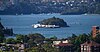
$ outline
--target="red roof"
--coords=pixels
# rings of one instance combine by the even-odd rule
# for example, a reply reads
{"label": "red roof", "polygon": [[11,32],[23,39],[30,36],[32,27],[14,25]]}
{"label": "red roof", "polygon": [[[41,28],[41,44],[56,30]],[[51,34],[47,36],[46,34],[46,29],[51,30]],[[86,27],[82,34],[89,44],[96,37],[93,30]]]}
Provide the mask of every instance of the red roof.
{"label": "red roof", "polygon": [[72,46],[74,44],[66,43],[62,43],[55,45],[56,46]]}
{"label": "red roof", "polygon": [[97,43],[93,41],[88,41],[80,45],[84,45],[93,46],[100,46],[100,44]]}

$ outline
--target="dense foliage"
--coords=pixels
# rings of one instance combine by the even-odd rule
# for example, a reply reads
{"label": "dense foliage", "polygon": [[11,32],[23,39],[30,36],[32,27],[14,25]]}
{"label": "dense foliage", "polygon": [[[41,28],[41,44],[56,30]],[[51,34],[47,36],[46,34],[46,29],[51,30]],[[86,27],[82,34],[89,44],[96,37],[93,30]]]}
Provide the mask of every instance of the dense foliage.
{"label": "dense foliage", "polygon": [[40,24],[49,25],[54,25],[62,27],[68,27],[67,23],[62,19],[54,17],[51,17],[53,18],[45,19],[39,22]]}
{"label": "dense foliage", "polygon": [[86,41],[90,41],[91,40],[96,42],[100,44],[100,40],[99,42],[100,38],[100,34],[98,34],[94,39],[91,34],[81,34],[78,36],[77,37],[74,33],[71,37],[68,38],[70,39],[72,44],[74,44],[74,49],[76,52],[80,52],[81,48],[80,50],[80,45],[86,42]]}
{"label": "dense foliage", "polygon": [[[54,36],[50,38],[46,38],[40,34],[39,33],[35,33],[35,34],[24,35],[18,34],[20,35],[16,35],[16,38],[7,38],[6,41],[3,42],[9,44],[24,43],[28,43],[29,44],[29,48],[27,48],[26,47],[25,52],[59,52],[59,49],[55,47],[52,47],[52,42],[53,40],[57,40],[57,38],[58,37]],[[71,43],[75,46],[73,48],[75,52],[80,52],[80,45],[87,41],[91,40],[96,42],[99,43],[100,43],[99,39],[100,41],[100,34],[96,34],[98,35],[94,38],[90,35],[92,34],[81,34],[78,36],[77,36],[74,34],[71,35],[73,36],[66,38],[70,40],[70,44]],[[64,48],[61,49],[64,50]],[[4,38],[3,40],[5,40]],[[47,42],[44,42],[45,41]],[[63,52],[63,51],[62,50],[62,52]]]}
{"label": "dense foliage", "polygon": [[12,38],[8,38],[7,40],[6,38],[6,43],[9,44],[15,44],[16,42],[15,43],[16,40]]}
{"label": "dense foliage", "polygon": [[[74,34],[71,35],[73,36],[66,38],[70,40],[70,42],[75,46],[73,48],[75,52],[80,52],[82,50],[80,49],[81,47],[79,46],[87,41],[91,40],[96,42],[99,43],[100,43],[99,39],[100,41],[100,34],[99,34],[94,38],[92,38],[91,34],[81,34],[78,36],[77,36]],[[29,51],[33,50],[35,50],[33,51],[38,50],[37,52],[59,52],[59,49],[55,48],[57,47],[52,47],[52,42],[50,44],[50,41],[52,41],[52,37],[49,39],[49,41],[48,41],[44,44],[39,45],[39,47],[38,48],[34,47],[30,49],[28,49]],[[61,49],[63,50],[66,49],[62,47]],[[41,49],[43,51],[38,51]],[[55,39],[55,38],[54,37],[54,39]],[[62,50],[62,52],[63,52],[63,51]],[[51,40],[50,40],[50,39],[51,39]]]}

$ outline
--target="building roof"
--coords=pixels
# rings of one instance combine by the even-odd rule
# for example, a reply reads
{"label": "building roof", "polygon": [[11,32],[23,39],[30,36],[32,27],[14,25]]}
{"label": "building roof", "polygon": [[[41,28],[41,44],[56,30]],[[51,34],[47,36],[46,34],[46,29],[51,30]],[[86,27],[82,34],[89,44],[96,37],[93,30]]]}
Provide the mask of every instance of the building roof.
{"label": "building roof", "polygon": [[99,27],[97,26],[91,26],[94,27]]}
{"label": "building roof", "polygon": [[93,41],[88,41],[80,45],[84,45],[93,46],[100,46],[100,44],[97,43]]}
{"label": "building roof", "polygon": [[56,46],[73,46],[73,44],[67,43],[62,43],[55,45]]}

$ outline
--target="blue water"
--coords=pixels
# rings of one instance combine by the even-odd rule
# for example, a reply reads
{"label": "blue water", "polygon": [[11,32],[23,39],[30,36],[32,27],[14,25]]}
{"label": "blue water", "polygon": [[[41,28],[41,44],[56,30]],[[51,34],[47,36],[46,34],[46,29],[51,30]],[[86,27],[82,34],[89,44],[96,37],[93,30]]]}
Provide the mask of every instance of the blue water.
{"label": "blue water", "polygon": [[[73,34],[80,35],[78,34],[86,33],[90,33],[91,31],[92,26],[99,25],[100,25],[100,15],[67,15],[53,14],[48,14],[50,15],[44,14],[34,14],[32,15],[0,15],[1,19],[2,19],[2,23],[5,27],[12,28],[13,28],[14,32],[14,33],[19,34],[23,34],[36,33],[40,33],[46,37],[58,36],[56,37],[60,38],[65,38],[71,36]],[[70,27],[58,28],[34,28],[30,25],[35,24],[37,23],[37,22],[42,20],[45,19],[53,17],[53,16],[64,19]]]}

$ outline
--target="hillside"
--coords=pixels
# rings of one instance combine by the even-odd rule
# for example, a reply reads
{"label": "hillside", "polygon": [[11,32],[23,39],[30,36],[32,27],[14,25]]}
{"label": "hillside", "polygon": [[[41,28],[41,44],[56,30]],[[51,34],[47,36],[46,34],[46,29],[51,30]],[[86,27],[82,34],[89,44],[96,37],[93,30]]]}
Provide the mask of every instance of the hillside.
{"label": "hillside", "polygon": [[64,15],[69,14],[67,15],[72,14],[86,14],[84,13],[91,14],[100,14],[100,0],[49,0],[51,1],[47,0],[42,1],[44,0],[19,0],[21,1],[15,0],[0,0],[0,15],[13,15],[20,14],[18,15],[23,14],[33,14],[31,13],[35,14],[48,13],[57,13],[66,14]]}

